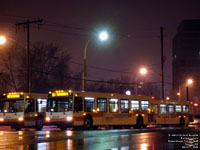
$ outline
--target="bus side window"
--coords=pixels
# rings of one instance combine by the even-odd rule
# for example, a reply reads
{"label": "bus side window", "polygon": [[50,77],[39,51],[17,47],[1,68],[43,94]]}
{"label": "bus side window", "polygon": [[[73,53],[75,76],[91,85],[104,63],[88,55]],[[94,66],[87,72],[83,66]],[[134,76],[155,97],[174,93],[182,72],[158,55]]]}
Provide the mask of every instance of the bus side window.
{"label": "bus side window", "polygon": [[92,112],[94,109],[95,105],[95,101],[94,97],[84,97],[84,111],[87,112]]}
{"label": "bus side window", "polygon": [[166,104],[160,104],[160,114],[162,115],[166,115],[167,113],[166,108]]}
{"label": "bus side window", "polygon": [[176,113],[182,113],[182,110],[181,105],[177,105],[175,106],[176,110]]}
{"label": "bus side window", "polygon": [[189,105],[183,105],[183,113],[189,113]]}
{"label": "bus side window", "polygon": [[82,101],[82,97],[75,97],[74,100],[74,111],[79,112],[77,111],[82,111],[83,109]]}
{"label": "bus side window", "polygon": [[159,111],[158,104],[155,104],[155,114],[158,115],[159,113]]}
{"label": "bus side window", "polygon": [[128,113],[129,111],[129,100],[127,99],[121,99],[120,102],[120,108],[122,113]]}

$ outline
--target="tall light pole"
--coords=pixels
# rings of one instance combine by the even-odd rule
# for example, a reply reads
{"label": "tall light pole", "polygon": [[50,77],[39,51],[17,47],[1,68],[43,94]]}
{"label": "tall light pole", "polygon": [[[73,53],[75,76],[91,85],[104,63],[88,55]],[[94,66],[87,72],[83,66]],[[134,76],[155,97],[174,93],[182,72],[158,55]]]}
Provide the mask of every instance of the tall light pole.
{"label": "tall light pole", "polygon": [[186,96],[188,102],[189,100],[189,86],[193,84],[193,80],[192,79],[188,79],[187,81],[186,92]]}
{"label": "tall light pole", "polygon": [[[144,76],[145,75],[147,74],[147,69],[143,67],[139,69],[139,74]],[[136,82],[135,86],[136,84],[135,91],[136,96],[138,93],[138,80],[136,75]]]}
{"label": "tall light pole", "polygon": [[[82,76],[82,91],[86,91],[86,87],[87,89],[86,84],[86,80],[87,80],[86,76],[87,64],[86,66],[87,56],[87,49],[89,44],[93,39],[93,37],[91,37],[86,43],[84,49],[84,70]],[[106,41],[108,38],[108,33],[105,31],[103,31],[99,33],[98,38],[99,39],[102,41]]]}

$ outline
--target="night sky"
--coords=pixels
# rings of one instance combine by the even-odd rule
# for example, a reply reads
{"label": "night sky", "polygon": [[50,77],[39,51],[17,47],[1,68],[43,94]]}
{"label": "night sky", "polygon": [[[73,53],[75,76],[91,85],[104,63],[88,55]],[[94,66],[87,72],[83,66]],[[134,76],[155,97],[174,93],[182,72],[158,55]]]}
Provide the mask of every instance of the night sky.
{"label": "night sky", "polygon": [[[95,0],[69,1],[31,0],[2,0],[0,3],[0,34],[5,34],[21,43],[26,44],[26,33],[22,28],[16,32],[15,23],[26,21],[28,19],[33,20],[37,18],[44,19],[44,24],[40,26],[39,31],[36,25],[31,26],[31,42],[39,41],[54,42],[60,45],[61,49],[68,51],[72,58],[71,62],[79,63],[83,63],[83,51],[85,44],[89,38],[89,33],[105,28],[111,33],[111,40],[101,44],[94,41],[89,44],[87,59],[87,65],[103,68],[111,70],[116,70],[130,73],[128,74],[112,72],[88,68],[88,79],[92,79],[97,80],[101,78],[109,79],[123,75],[128,75],[132,77],[136,76],[138,73],[138,68],[142,66],[147,66],[150,71],[149,75],[146,77],[148,81],[159,81],[160,65],[160,26],[163,26],[164,30],[164,53],[166,57],[165,68],[165,78],[166,82],[171,83],[172,71],[172,40],[176,32],[177,27],[183,19],[200,19],[200,0],[156,0],[152,1],[136,0],[132,1],[104,0],[99,1]],[[83,66],[71,63],[71,67],[75,70],[82,69]],[[169,93],[170,84],[166,84]],[[72,27],[73,28],[65,28],[64,25]]]}

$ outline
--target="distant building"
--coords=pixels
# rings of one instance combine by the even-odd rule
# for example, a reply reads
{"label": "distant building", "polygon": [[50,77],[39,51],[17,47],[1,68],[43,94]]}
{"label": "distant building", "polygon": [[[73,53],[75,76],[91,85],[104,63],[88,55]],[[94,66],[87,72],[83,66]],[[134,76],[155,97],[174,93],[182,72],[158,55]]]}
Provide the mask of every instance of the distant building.
{"label": "distant building", "polygon": [[[187,84],[187,80],[188,78],[192,78],[194,82],[193,83],[189,88],[189,99],[198,102],[200,99],[200,20],[183,20],[179,26],[177,30],[177,34],[175,36],[173,40],[173,92],[175,98],[177,99],[186,100],[187,96],[186,91]],[[180,97],[179,99],[177,93],[180,92]]]}

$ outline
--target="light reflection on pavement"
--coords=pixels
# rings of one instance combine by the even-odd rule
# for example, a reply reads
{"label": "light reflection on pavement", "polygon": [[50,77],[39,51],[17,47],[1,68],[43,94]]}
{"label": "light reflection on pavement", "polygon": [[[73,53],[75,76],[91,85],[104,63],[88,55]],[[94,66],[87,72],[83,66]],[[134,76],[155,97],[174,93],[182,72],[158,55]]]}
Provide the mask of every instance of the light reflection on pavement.
{"label": "light reflection on pavement", "polygon": [[73,131],[69,130],[65,131],[54,131],[56,130],[51,131],[47,130],[43,131],[0,131],[0,149],[13,150],[17,149],[18,150],[55,150],[63,150],[67,149],[72,150],[72,149],[81,150],[102,150],[106,149],[117,150],[161,150],[180,149],[181,144],[167,143],[169,133],[181,133],[196,132],[200,133],[198,129],[199,129],[199,125],[190,125],[189,128],[184,128],[184,129],[176,127],[161,128],[153,127],[145,129],[131,129],[109,130],[102,130],[80,131]]}

